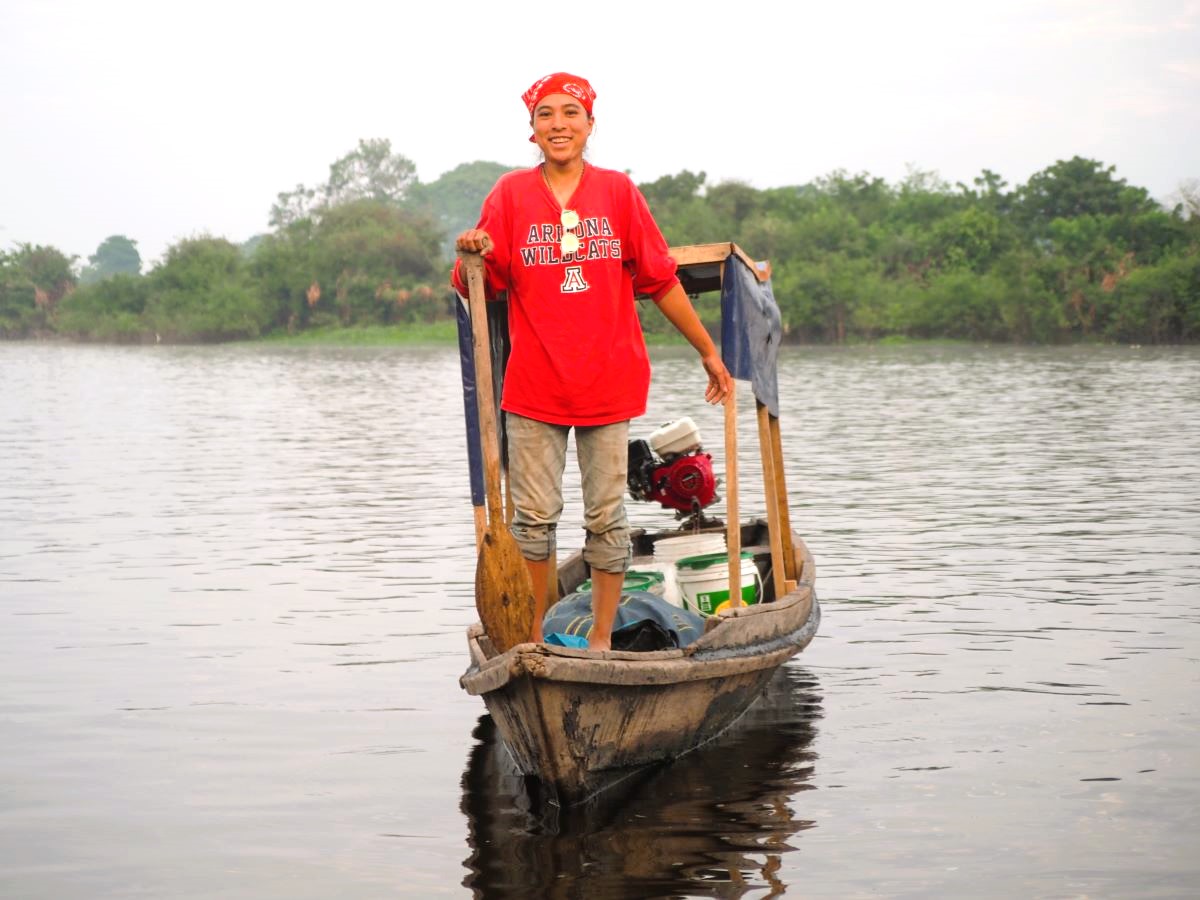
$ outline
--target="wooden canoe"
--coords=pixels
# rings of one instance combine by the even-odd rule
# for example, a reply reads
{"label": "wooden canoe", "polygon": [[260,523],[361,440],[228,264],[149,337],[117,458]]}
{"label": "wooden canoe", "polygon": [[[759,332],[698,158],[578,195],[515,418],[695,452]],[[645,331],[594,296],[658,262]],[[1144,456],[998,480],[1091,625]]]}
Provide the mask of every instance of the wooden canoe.
{"label": "wooden canoe", "polygon": [[[649,764],[675,758],[707,742],[733,724],[761,694],[776,669],[812,641],[821,617],[814,589],[814,564],[806,545],[790,528],[780,433],[775,358],[781,334],[779,311],[769,287],[770,265],[754,261],[732,242],[672,248],[680,279],[688,293],[722,290],[722,354],[733,376],[750,383],[755,400],[767,517],[738,526],[736,391],[724,403],[727,525],[712,529],[724,532],[730,553],[730,594],[735,594],[740,580],[738,550],[751,551],[761,577],[762,595],[758,604],[727,609],[708,619],[703,637],[684,648],[653,652],[595,652],[522,642],[500,654],[479,623],[467,631],[471,665],[459,681],[470,694],[482,697],[519,770],[539,779],[561,804],[574,804]],[[558,596],[571,592],[587,577],[586,565],[578,553],[558,569]],[[634,567],[652,557],[655,542],[680,532],[634,533]],[[464,367],[464,397],[474,376]],[[460,316],[460,343],[470,331]],[[472,446],[472,426],[468,415],[468,446]]]}
{"label": "wooden canoe", "polygon": [[[538,778],[561,804],[576,803],[648,765],[678,757],[710,740],[732,725],[757,699],[778,667],[805,647],[815,635],[821,614],[813,586],[815,564],[800,536],[793,535],[796,587],[781,597],[774,596],[767,522],[757,519],[741,527],[741,547],[753,555],[764,585],[763,603],[725,610],[707,620],[705,635],[686,648],[652,652],[595,652],[531,643],[520,644],[501,654],[496,652],[479,623],[467,631],[471,665],[460,681],[466,692],[482,697],[519,770]],[[559,568],[559,590],[567,594],[586,577],[586,566],[577,553]],[[634,566],[651,555],[655,540],[679,533],[634,533]]]}

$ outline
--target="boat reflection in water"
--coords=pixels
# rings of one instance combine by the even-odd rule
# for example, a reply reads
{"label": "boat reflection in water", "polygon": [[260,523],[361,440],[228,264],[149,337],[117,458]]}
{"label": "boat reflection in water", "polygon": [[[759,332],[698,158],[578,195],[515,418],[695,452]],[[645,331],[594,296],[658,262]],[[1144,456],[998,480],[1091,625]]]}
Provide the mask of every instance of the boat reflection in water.
{"label": "boat reflection in water", "polygon": [[753,890],[773,897],[785,889],[777,874],[792,837],[816,823],[803,817],[802,793],[810,788],[816,754],[809,750],[821,712],[818,683],[802,666],[786,665],[774,675],[763,697],[724,735],[675,762],[646,768],[581,805],[562,808],[543,799],[537,780],[521,776],[497,736],[490,715],[481,716],[463,780],[463,810],[468,819],[470,856],[463,863],[470,871],[463,882],[477,897],[634,898],[682,894],[736,898]]}

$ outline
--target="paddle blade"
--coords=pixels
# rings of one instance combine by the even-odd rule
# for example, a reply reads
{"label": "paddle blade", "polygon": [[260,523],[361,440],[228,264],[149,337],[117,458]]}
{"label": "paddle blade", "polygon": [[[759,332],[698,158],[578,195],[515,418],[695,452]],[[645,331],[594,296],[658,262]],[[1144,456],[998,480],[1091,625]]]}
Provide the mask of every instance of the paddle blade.
{"label": "paddle blade", "polygon": [[516,541],[502,525],[499,529],[490,529],[485,533],[480,549],[476,574],[476,604],[481,623],[496,649],[502,653],[518,644],[529,641],[533,623],[533,591],[529,572]]}

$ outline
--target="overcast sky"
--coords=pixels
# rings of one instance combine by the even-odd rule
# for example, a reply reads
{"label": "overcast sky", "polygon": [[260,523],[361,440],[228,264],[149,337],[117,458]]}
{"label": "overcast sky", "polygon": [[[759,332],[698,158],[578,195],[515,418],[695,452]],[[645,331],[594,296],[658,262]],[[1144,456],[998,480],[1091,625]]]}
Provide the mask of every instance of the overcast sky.
{"label": "overcast sky", "polygon": [[983,5],[955,2],[616,2],[301,2],[0,0],[0,247],[48,243],[84,259],[111,233],[135,239],[148,263],[179,238],[206,233],[241,241],[266,229],[269,208],[278,192],[324,181],[330,163],[354,148],[360,138],[387,137],[428,182],[464,161],[487,160],[522,166],[536,161],[520,93],[538,76],[560,69],[585,75],[598,92],[591,160],[645,181],[686,169],[766,187],[805,183],[834,170],[865,171],[895,183],[911,165],[966,183],[987,167],[1016,185],[1057,160],[1079,154],[1117,167],[1117,175],[1163,199],[1200,173],[1200,1],[1020,0]]}

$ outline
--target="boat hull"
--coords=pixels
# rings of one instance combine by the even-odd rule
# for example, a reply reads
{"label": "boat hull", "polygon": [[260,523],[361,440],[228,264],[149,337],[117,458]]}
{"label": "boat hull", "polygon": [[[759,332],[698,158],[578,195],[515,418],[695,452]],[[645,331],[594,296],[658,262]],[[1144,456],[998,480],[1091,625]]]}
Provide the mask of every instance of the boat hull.
{"label": "boat hull", "polygon": [[760,694],[778,666],[772,665],[743,673],[676,684],[648,685],[635,690],[620,686],[522,680],[510,693],[485,695],[484,700],[519,769],[553,787],[561,802],[574,803],[583,800],[644,766],[676,758],[715,737],[742,715]]}
{"label": "boat hull", "polygon": [[717,736],[742,716],[760,695],[777,668],[807,645],[817,631],[820,613],[812,584],[812,560],[798,536],[795,541],[801,581],[792,592],[769,603],[728,611],[712,618],[704,636],[687,648],[646,653],[610,651],[602,653],[525,643],[496,655],[479,624],[467,633],[473,664],[461,680],[464,688],[484,701],[519,770],[540,779],[562,804],[577,803],[644,766],[677,758]]}

